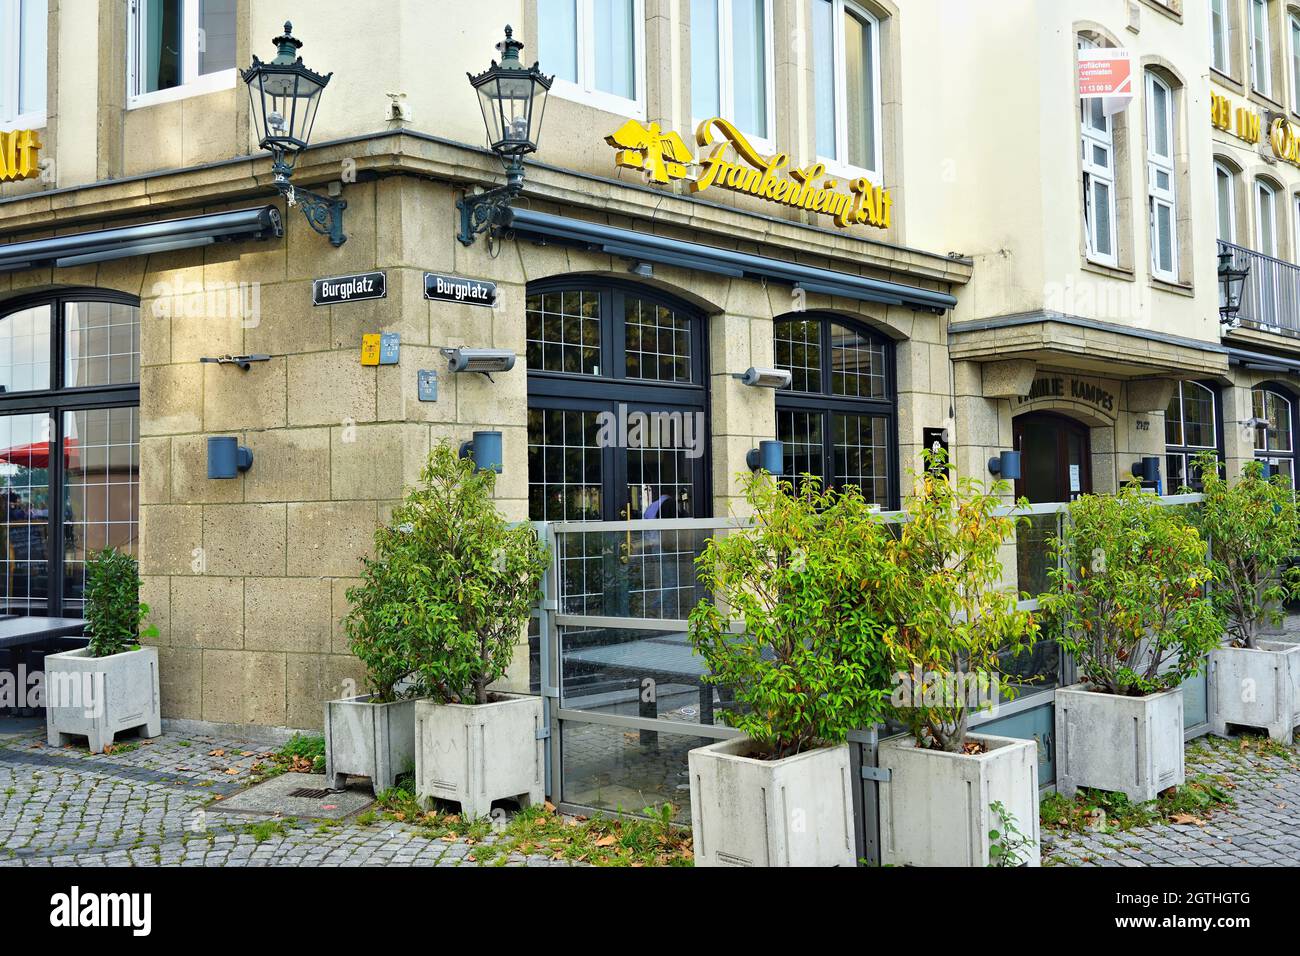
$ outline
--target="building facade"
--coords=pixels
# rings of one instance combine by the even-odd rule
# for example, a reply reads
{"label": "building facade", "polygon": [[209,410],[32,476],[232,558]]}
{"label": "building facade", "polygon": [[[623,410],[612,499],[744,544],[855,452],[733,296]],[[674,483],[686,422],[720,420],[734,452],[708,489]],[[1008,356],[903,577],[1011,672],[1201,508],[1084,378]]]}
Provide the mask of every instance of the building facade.
{"label": "building facade", "polygon": [[[1159,459],[1159,488],[1177,490],[1198,450],[1216,449],[1233,470],[1255,456],[1290,469],[1300,302],[1295,260],[1300,244],[1300,14],[1278,0],[1005,0],[995,13],[964,0],[394,0],[364,11],[347,3],[246,0],[0,0],[0,439],[8,505],[5,611],[75,613],[86,554],[107,544],[136,550],[159,639],[165,717],[315,728],[325,701],[365,682],[338,622],[373,534],[436,443],[496,430],[504,439],[498,503],[510,518],[557,522],[718,518],[735,506],[751,449],[780,440],[786,474],[812,473],[895,509],[926,446],[947,445],[958,471],[987,479],[989,459],[1011,449],[1023,455],[1016,493],[1039,503],[1117,489],[1143,459]],[[466,75],[485,69],[507,22],[553,83],[508,229],[458,242],[458,199],[504,181]],[[339,246],[281,198],[239,70],[273,55],[287,17],[308,66],[332,74],[292,184],[346,201]],[[1112,46],[1131,51],[1134,95],[1117,110],[1078,94],[1079,52]],[[1219,252],[1252,264],[1245,303],[1232,323],[1220,322]],[[235,435],[255,460],[232,481],[207,477],[208,438]],[[451,372],[445,348],[508,349],[515,367],[489,376]],[[383,298],[321,290],[319,280],[383,273]],[[1041,541],[1027,535],[1011,565],[1028,592],[1041,577]],[[1044,711],[1012,731],[1045,734],[1058,660],[1037,661]],[[494,283],[495,295],[477,303],[438,291],[437,279]],[[513,683],[538,688],[537,642],[521,645]],[[664,442],[630,437],[638,413],[677,430]],[[783,388],[746,385],[747,369],[788,371]],[[362,358],[367,336],[386,335],[397,360]],[[600,617],[600,588],[582,590]]]}

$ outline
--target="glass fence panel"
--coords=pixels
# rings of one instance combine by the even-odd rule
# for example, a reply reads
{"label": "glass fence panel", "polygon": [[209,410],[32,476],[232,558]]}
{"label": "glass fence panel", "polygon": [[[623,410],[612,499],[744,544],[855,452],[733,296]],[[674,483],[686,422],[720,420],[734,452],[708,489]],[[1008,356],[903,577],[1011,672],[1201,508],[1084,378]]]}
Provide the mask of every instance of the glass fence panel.
{"label": "glass fence panel", "polygon": [[695,561],[716,530],[708,529],[645,528],[646,522],[638,522],[636,527],[616,531],[564,532],[558,535],[559,589],[559,613],[569,615],[670,619],[684,619],[705,594],[696,577]]}
{"label": "glass fence panel", "polygon": [[1049,544],[1059,530],[1060,515],[1054,513],[1026,515],[1016,530],[1016,587],[1032,599],[1051,588],[1048,571],[1056,563]]}
{"label": "glass fence panel", "polygon": [[702,737],[655,731],[628,730],[606,725],[564,721],[561,733],[562,801],[608,811],[641,814],[647,809],[671,802],[674,808],[674,820],[689,823],[691,806],[687,755],[690,750],[716,742]]}

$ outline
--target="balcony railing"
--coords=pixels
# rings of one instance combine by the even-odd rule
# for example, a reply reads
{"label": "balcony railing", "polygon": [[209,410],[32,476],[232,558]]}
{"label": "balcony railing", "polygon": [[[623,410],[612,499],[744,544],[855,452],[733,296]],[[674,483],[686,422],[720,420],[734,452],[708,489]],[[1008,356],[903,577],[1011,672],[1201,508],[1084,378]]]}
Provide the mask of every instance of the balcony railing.
{"label": "balcony railing", "polygon": [[1236,317],[1240,324],[1265,331],[1296,337],[1300,337],[1300,266],[1258,252],[1220,239],[1218,243],[1219,253],[1232,252],[1234,268],[1248,268],[1249,272],[1243,289],[1241,307]]}

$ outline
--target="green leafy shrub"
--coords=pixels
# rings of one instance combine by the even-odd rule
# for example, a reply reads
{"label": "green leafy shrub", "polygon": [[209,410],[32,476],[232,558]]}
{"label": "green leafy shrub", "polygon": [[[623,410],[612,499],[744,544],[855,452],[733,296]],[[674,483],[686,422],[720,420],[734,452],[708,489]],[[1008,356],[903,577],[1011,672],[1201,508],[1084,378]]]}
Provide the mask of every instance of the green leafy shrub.
{"label": "green leafy shrub", "polygon": [[1211,566],[1215,583],[1209,595],[1233,644],[1254,648],[1264,623],[1280,624],[1283,613],[1279,605],[1297,590],[1294,572],[1283,572],[1283,567],[1296,552],[1300,521],[1293,491],[1284,475],[1265,478],[1262,462],[1248,461],[1240,478],[1232,485],[1221,475],[1215,453],[1210,452],[1195,459],[1203,480],[1204,503],[1194,512],[1197,525],[1211,547]]}
{"label": "green leafy shrub", "polygon": [[1141,697],[1175,687],[1202,670],[1205,654],[1220,641],[1221,624],[1204,590],[1213,577],[1204,540],[1179,509],[1165,507],[1133,481],[1116,495],[1083,495],[1070,504],[1063,534],[1052,541],[1059,565],[1048,572],[1054,587],[1040,599],[1049,619],[1060,628],[1062,647],[1079,662],[1083,680],[1104,693]]}
{"label": "green leafy shrub", "polygon": [[394,699],[395,685],[414,671],[416,690],[443,702],[487,703],[487,687],[504,675],[538,593],[548,556],[531,526],[509,524],[497,510],[492,498],[496,475],[491,471],[476,471],[472,461],[461,459],[445,441],[436,446],[421,473],[420,483],[394,511],[390,523],[375,532],[375,559],[364,559],[363,583],[347,590],[352,607],[346,622],[354,653],[363,661],[380,700]]}
{"label": "green leafy shrub", "polygon": [[113,549],[105,549],[94,556],[87,564],[84,614],[89,634],[88,646],[91,657],[106,657],[136,649],[144,638],[157,636],[157,627],[143,624],[150,610],[149,605],[139,602],[140,578],[136,560],[129,554]]}
{"label": "green leafy shrub", "polygon": [[996,513],[1008,483],[1000,481],[987,488],[972,478],[948,479],[944,455],[927,455],[926,470],[914,480],[914,493],[905,506],[906,517],[886,551],[887,572],[872,584],[877,599],[891,623],[886,638],[898,684],[891,699],[891,714],[911,732],[920,746],[960,753],[966,742],[970,712],[1014,695],[1014,685],[1002,681],[1004,660],[1031,649],[1039,631],[1032,615],[1017,608],[1018,592],[1003,585],[1002,549],[1015,533],[1016,518]]}
{"label": "green leafy shrub", "polygon": [[[889,570],[884,565],[888,534],[855,486],[841,493],[821,489],[815,479],[804,480],[799,490],[762,474],[748,478],[744,495],[754,514],[752,526],[712,538],[697,561],[700,582],[713,594],[694,608],[689,620],[689,638],[709,667],[708,682],[731,688],[739,705],[720,717],[752,739],[761,756],[779,759],[825,744],[842,743],[850,730],[876,723],[882,715],[891,671],[882,638],[885,627],[870,599],[871,581]],[[731,621],[744,621],[744,633],[733,633]]]}

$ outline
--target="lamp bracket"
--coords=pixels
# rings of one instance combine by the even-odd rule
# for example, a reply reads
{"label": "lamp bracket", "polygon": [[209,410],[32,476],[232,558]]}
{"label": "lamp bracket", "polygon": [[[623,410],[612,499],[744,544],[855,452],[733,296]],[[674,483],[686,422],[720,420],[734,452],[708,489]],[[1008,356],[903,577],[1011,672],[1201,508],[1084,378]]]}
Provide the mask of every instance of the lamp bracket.
{"label": "lamp bracket", "polygon": [[457,238],[466,247],[473,245],[478,235],[505,224],[503,214],[520,194],[523,188],[524,168],[518,157],[513,157],[507,166],[507,184],[474,194],[465,194],[456,202],[460,215],[460,229]]}
{"label": "lamp bracket", "polygon": [[324,196],[292,185],[287,178],[277,177],[274,182],[277,189],[285,198],[288,207],[300,207],[310,227],[319,234],[326,236],[334,247],[339,247],[347,240],[343,230],[343,213],[347,206],[346,200]]}

